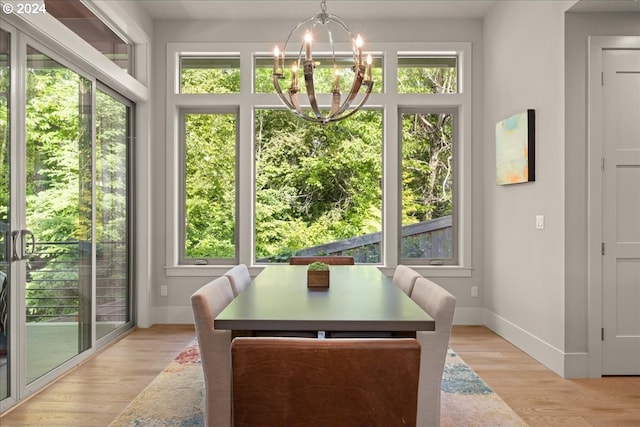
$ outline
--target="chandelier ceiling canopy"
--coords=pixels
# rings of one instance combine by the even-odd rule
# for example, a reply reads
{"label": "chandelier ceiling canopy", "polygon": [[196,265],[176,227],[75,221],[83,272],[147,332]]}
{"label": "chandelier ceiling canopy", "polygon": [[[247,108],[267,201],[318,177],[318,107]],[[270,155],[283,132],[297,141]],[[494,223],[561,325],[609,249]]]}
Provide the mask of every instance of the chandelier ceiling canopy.
{"label": "chandelier ceiling canopy", "polygon": [[[324,125],[350,117],[365,104],[373,87],[372,72],[372,57],[368,55],[366,61],[363,55],[363,39],[359,34],[354,38],[348,26],[340,17],[326,12],[326,0],[322,0],[320,13],[301,22],[291,30],[282,50],[275,46],[274,51],[273,84],[277,93],[284,104],[295,114],[306,120]],[[352,58],[345,66],[343,57],[337,56],[334,37],[339,33],[348,40],[352,51]],[[331,109],[321,109],[317,97],[319,87],[331,87]],[[299,95],[301,91],[299,84],[301,80],[307,96],[309,108],[303,109],[300,104]],[[341,79],[351,84],[349,91],[343,99],[341,91]],[[313,53],[313,46],[325,45],[329,52]],[[293,53],[288,50],[295,41],[301,42]],[[317,72],[320,67],[332,69],[331,74]],[[288,79],[289,89],[283,93],[281,82],[285,83]],[[321,82],[322,78],[331,80],[328,82]]]}

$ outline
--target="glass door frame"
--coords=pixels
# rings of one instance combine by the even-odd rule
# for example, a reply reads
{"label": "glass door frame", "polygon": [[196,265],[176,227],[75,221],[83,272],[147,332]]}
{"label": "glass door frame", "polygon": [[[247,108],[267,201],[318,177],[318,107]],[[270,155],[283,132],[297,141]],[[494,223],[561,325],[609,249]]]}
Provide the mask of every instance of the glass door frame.
{"label": "glass door frame", "polygon": [[128,106],[128,121],[127,202],[128,216],[127,220],[128,240],[128,319],[124,324],[110,332],[100,339],[96,339],[95,299],[96,292],[95,217],[95,191],[92,191],[92,209],[91,300],[91,335],[89,347],[34,381],[27,383],[26,354],[26,291],[25,284],[27,269],[25,259],[11,263],[9,270],[9,314],[8,353],[9,383],[8,396],[4,399],[0,399],[0,416],[7,410],[57,379],[72,368],[92,356],[99,349],[135,325],[135,273],[134,269],[135,235],[132,227],[135,221],[135,192],[134,181],[135,173],[134,142],[135,128],[134,124],[135,104],[97,80],[95,76],[87,72],[34,38],[4,20],[0,20],[2,24],[2,29],[10,34],[11,58],[10,80],[11,84],[9,125],[10,129],[10,219],[11,227],[9,232],[26,229],[26,82],[27,46],[33,47],[91,82],[92,92],[92,188],[95,187],[95,148],[96,140],[95,129],[96,91],[101,90],[117,98]]}
{"label": "glass door frame", "polygon": [[[98,80],[95,85],[93,106],[94,126],[95,131],[96,113],[95,115],[96,105],[95,99],[98,91],[110,96],[127,107],[127,160],[126,164],[127,170],[126,184],[127,188],[127,246],[128,252],[127,256],[128,266],[128,304],[127,311],[128,321],[99,338],[96,329],[97,322],[96,317],[96,281],[94,272],[92,311],[93,315],[92,326],[92,347],[96,350],[111,342],[115,338],[135,325],[135,320],[135,267],[135,255],[136,251],[134,223],[136,218],[135,211],[136,190],[134,173],[135,165],[135,103],[125,97],[105,84]],[[97,238],[92,239],[93,252],[95,261]],[[95,150],[97,134],[94,130],[94,157],[94,165],[96,160]],[[94,190],[94,206],[93,213],[95,217],[96,195]],[[95,219],[94,217],[94,233],[95,235]],[[93,182],[96,183],[98,179],[94,178]]]}
{"label": "glass door frame", "polygon": [[7,395],[3,400],[0,395],[0,413],[17,402],[17,397],[19,386],[19,376],[20,364],[17,356],[22,351],[18,347],[20,341],[15,339],[19,334],[19,328],[18,314],[20,310],[20,303],[19,292],[16,284],[19,277],[25,273],[24,264],[12,260],[14,249],[12,231],[21,229],[18,223],[19,216],[15,209],[17,205],[16,198],[19,193],[19,186],[16,174],[20,148],[18,143],[19,137],[18,113],[16,115],[16,105],[18,98],[18,74],[16,70],[17,55],[19,43],[19,32],[12,26],[1,20],[2,24],[2,30],[9,34],[9,82],[10,88],[8,100],[8,131],[9,135],[8,154],[9,189],[8,222],[5,237],[6,241],[7,273],[7,316],[8,330],[6,330],[7,344],[7,371],[8,375],[0,380],[5,382],[7,389]]}

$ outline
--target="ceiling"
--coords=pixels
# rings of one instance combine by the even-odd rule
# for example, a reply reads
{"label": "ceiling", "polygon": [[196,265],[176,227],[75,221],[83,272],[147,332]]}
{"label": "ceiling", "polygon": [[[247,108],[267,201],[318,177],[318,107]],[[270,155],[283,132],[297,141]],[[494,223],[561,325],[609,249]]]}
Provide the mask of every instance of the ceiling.
{"label": "ceiling", "polygon": [[[198,0],[136,0],[154,20],[176,19],[195,20],[201,19],[214,20],[266,19],[300,20],[320,12],[320,0]],[[496,1],[474,0],[327,0],[327,13],[338,15],[345,20],[372,19],[409,19],[419,17],[426,18],[482,18]]]}
{"label": "ceiling", "polygon": [[[154,20],[167,20],[171,19],[188,20],[236,20],[267,19],[300,20],[313,15],[320,11],[320,0],[136,0]],[[417,18],[462,19],[474,19],[483,18],[495,2],[508,0],[327,0],[327,12],[337,15],[346,20],[370,19],[413,19]],[[570,10],[574,12],[640,12],[640,0],[580,0]]]}

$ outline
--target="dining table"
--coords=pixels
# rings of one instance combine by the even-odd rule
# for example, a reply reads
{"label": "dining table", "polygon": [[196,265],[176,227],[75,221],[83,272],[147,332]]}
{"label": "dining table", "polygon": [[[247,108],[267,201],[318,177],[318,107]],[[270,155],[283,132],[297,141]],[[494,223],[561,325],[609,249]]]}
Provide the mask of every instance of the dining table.
{"label": "dining table", "polygon": [[399,332],[434,331],[436,322],[375,266],[369,265],[345,266],[341,265],[329,266],[329,287],[320,289],[307,287],[307,265],[273,265],[266,267],[253,279],[252,283],[231,302],[214,320],[215,328],[239,331],[318,331],[321,339],[325,332],[342,331]]}
{"label": "dining table", "polygon": [[[414,336],[422,346],[427,345],[426,336],[435,331],[435,320],[389,279],[376,265],[329,265],[329,287],[320,289],[307,286],[307,265],[271,265],[264,268],[240,294],[225,307],[214,319],[214,329],[231,330],[234,335],[254,335],[267,336],[284,331],[295,336],[296,332],[315,333],[318,339],[340,334],[344,337],[366,338],[383,336],[396,337]],[[425,399],[418,399],[417,406],[417,427],[431,426],[434,418],[428,412]],[[427,366],[431,362],[423,351],[420,360],[420,372],[419,385],[433,379],[427,378],[429,370]]]}

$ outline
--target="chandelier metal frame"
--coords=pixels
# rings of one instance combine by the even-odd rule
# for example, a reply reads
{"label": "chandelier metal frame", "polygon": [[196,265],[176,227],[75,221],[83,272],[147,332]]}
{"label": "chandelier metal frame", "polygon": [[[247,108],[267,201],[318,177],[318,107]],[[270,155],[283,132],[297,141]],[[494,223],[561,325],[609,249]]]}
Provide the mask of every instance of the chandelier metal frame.
{"label": "chandelier metal frame", "polygon": [[[282,52],[277,46],[274,51],[273,85],[281,101],[294,113],[305,120],[323,125],[345,119],[353,115],[365,104],[368,99],[374,84],[371,74],[372,60],[368,54],[366,67],[362,52],[363,43],[360,34],[354,39],[348,26],[343,19],[338,16],[327,13],[326,8],[326,0],[321,0],[321,12],[301,22],[291,30],[287,38]],[[311,50],[313,37],[312,29],[322,28],[328,37],[329,47],[332,57],[334,76],[331,107],[329,111],[323,115],[319,105],[314,84],[314,72],[316,67]],[[354,74],[350,90],[346,97],[342,101],[339,82],[339,70],[337,62],[332,29],[328,26],[333,23],[340,29],[346,32],[351,41],[354,64],[351,68]],[[281,87],[280,80],[285,80],[285,59],[291,38],[304,26],[311,27],[306,32],[298,53],[297,59],[293,62],[290,72],[291,76],[289,89],[284,93]],[[304,82],[309,102],[310,110],[303,110],[300,104],[299,97],[298,74],[300,69],[303,69]],[[350,108],[358,94],[362,94],[359,101],[354,107]]]}

